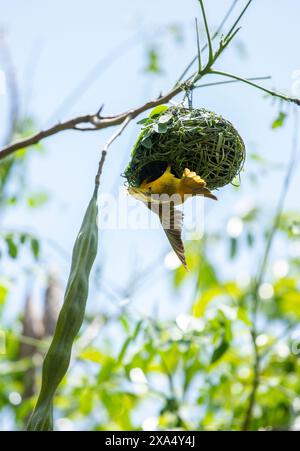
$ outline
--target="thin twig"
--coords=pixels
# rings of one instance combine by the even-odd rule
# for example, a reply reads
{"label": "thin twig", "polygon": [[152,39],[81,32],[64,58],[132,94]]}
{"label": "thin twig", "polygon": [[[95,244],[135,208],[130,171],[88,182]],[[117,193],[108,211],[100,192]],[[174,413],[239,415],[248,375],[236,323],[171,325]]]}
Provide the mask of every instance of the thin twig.
{"label": "thin twig", "polygon": [[[212,42],[217,37],[223,28],[226,22],[230,16],[234,8],[239,0],[234,0],[229,9],[226,13],[224,17],[214,33],[211,38]],[[191,68],[198,58],[198,53],[190,62],[186,67],[178,79],[176,85],[177,85],[184,79],[188,72]],[[207,43],[202,47],[201,52],[205,51],[207,47]]]}
{"label": "thin twig", "polygon": [[198,60],[198,72],[200,73],[202,70],[201,53],[200,41],[199,37],[198,22],[196,17],[195,19],[196,34],[197,42]]}
{"label": "thin twig", "polygon": [[213,51],[211,38],[208,23],[207,21],[205,9],[203,4],[203,0],[199,0],[200,5],[202,13],[203,19],[207,37],[207,41],[209,54],[209,61],[212,62],[213,58]]}
{"label": "thin twig", "polygon": [[248,8],[252,2],[254,0],[249,0],[248,2],[234,23],[229,31],[226,36],[229,37],[230,37],[233,32],[234,32],[236,27],[245,13]]}
{"label": "thin twig", "polygon": [[[208,83],[203,84],[199,85],[194,85],[195,90],[196,89],[200,88],[216,86],[220,85],[236,83],[240,82],[240,80],[224,80],[224,81]],[[258,77],[254,77],[246,78],[246,80],[252,81],[256,81],[267,80],[271,79],[271,76],[260,76],[262,77],[256,76]]]}
{"label": "thin twig", "polygon": [[257,344],[257,338],[258,334],[257,329],[257,316],[259,308],[260,299],[259,292],[259,288],[264,278],[266,272],[270,254],[276,233],[279,227],[280,221],[289,187],[296,168],[296,164],[298,153],[298,140],[299,118],[297,113],[295,116],[295,129],[292,144],[292,150],[283,185],[278,201],[275,215],[272,227],[269,234],[258,275],[254,281],[252,295],[253,299],[252,324],[251,336],[254,356],[254,373],[249,402],[244,421],[242,426],[242,430],[246,431],[250,428],[257,391],[259,384],[261,355],[260,356]]}
{"label": "thin twig", "polygon": [[243,82],[264,92],[272,96],[274,96],[283,100],[292,102],[300,106],[300,100],[295,98],[291,98],[289,97],[261,86],[257,84],[252,82],[248,79],[241,77],[225,72],[221,71],[211,70],[210,73],[212,74],[219,75],[227,77]]}
{"label": "thin twig", "polygon": [[89,114],[77,117],[57,124],[45,130],[39,132],[27,138],[19,140],[11,144],[4,147],[0,150],[0,160],[12,154],[18,150],[34,145],[46,138],[66,130],[78,130],[78,125],[88,124],[93,126],[90,130],[98,130],[113,126],[122,124],[124,120],[130,115],[132,119],[136,118],[140,114],[150,109],[162,104],[167,103],[184,89],[183,84],[170,91],[166,94],[144,104],[132,110],[116,115],[99,118],[97,113],[95,114]]}
{"label": "thin twig", "polygon": [[129,123],[132,119],[132,115],[128,114],[121,126],[108,140],[105,144],[103,148],[101,153],[101,157],[99,162],[98,169],[95,179],[95,190],[97,193],[100,184],[100,180],[104,164],[109,146],[118,138]]}

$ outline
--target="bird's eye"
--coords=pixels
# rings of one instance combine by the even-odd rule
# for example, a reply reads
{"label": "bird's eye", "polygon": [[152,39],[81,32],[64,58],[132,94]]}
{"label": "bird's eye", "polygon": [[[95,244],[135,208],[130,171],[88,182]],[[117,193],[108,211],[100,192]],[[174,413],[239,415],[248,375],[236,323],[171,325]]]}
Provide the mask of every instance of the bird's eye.
{"label": "bird's eye", "polygon": [[150,187],[152,186],[148,187],[148,191],[151,192],[152,192],[152,187]]}

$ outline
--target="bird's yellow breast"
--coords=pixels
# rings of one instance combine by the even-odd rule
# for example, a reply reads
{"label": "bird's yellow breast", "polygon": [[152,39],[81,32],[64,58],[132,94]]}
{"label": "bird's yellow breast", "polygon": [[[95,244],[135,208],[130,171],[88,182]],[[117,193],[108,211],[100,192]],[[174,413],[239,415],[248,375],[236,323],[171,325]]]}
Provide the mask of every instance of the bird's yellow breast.
{"label": "bird's yellow breast", "polygon": [[[150,182],[146,181],[142,182],[139,188],[131,188],[129,193],[144,200],[150,199],[152,195],[162,195],[173,196],[172,200],[175,204],[179,204],[185,201],[188,197],[196,195],[202,195],[216,200],[217,198],[206,187],[206,183],[200,176],[186,168],[183,173],[182,177],[179,179],[172,174],[170,165],[168,166],[165,172],[160,177],[155,180]],[[177,195],[176,199],[173,197]]]}
{"label": "bird's yellow breast", "polygon": [[170,195],[170,196],[174,194],[179,193],[180,185],[180,179],[177,179],[174,175],[169,172],[165,172],[163,175],[156,180],[150,183],[149,182],[150,188],[153,194],[166,194]]}

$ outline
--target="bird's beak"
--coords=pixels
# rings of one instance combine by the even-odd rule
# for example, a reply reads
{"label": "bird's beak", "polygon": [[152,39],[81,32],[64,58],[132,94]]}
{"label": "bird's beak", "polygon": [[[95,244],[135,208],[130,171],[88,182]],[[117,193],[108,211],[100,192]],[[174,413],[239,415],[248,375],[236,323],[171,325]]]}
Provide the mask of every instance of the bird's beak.
{"label": "bird's beak", "polygon": [[201,193],[202,195],[203,193],[203,196],[214,200],[218,200],[218,199],[210,190],[206,188],[202,188]]}
{"label": "bird's beak", "polygon": [[150,198],[151,197],[151,193],[148,193],[147,191],[140,188],[129,187],[127,190],[130,195],[143,202],[147,202]]}

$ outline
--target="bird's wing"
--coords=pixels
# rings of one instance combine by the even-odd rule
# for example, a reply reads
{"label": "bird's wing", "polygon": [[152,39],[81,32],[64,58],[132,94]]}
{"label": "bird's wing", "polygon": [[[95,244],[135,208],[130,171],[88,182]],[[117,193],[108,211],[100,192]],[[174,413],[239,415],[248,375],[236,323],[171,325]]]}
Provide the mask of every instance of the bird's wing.
{"label": "bird's wing", "polygon": [[173,203],[164,204],[160,204],[149,202],[146,205],[150,210],[158,215],[163,228],[170,243],[174,251],[185,268],[188,269],[185,256],[185,252],[184,247],[181,236],[183,220],[183,213],[175,208]]}
{"label": "bird's wing", "polygon": [[181,184],[182,190],[185,194],[200,195],[216,200],[217,200],[217,197],[212,194],[210,190],[206,187],[206,183],[200,176],[186,168],[183,173],[181,180]]}

